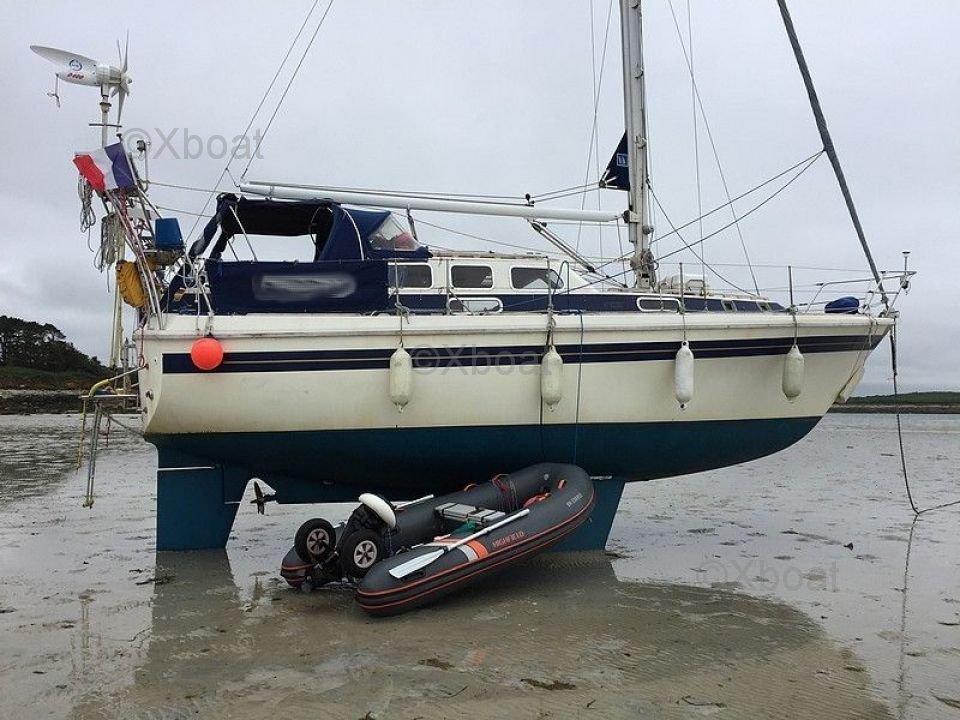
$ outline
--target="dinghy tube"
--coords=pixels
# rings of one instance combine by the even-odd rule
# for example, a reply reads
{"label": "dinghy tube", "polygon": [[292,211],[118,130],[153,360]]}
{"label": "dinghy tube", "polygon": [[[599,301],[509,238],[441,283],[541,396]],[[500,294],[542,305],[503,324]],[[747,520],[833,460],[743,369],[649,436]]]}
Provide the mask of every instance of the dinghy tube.
{"label": "dinghy tube", "polygon": [[[451,593],[477,583],[524,558],[543,551],[567,537],[588,520],[595,504],[595,491],[589,476],[578,466],[543,462],[457,493],[398,508],[396,535],[392,542],[396,548],[401,538],[426,533],[426,537],[417,544],[375,564],[359,582],[356,599],[361,608],[372,615],[395,615],[432,602]],[[416,568],[408,573],[402,566]]]}

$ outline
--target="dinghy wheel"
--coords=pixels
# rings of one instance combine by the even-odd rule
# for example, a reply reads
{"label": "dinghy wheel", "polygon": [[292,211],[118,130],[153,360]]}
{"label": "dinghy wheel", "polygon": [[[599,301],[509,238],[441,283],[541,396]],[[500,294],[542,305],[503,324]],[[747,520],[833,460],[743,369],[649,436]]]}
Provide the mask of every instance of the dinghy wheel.
{"label": "dinghy wheel", "polygon": [[374,564],[385,557],[382,536],[372,530],[361,529],[348,536],[344,541],[340,549],[340,560],[342,568],[346,575],[357,578],[363,577]]}
{"label": "dinghy wheel", "polygon": [[336,535],[333,527],[327,520],[317,518],[306,521],[298,530],[295,537],[295,550],[300,559],[307,563],[318,564],[328,559],[334,549],[336,541]]}

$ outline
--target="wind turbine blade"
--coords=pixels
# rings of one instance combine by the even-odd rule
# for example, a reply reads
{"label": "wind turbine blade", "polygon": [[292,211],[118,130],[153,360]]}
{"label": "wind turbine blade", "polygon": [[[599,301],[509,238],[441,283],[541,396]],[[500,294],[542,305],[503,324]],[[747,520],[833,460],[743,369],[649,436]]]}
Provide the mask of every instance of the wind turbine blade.
{"label": "wind turbine blade", "polygon": [[127,30],[125,42],[124,46],[124,50],[121,71],[125,73],[128,67],[128,60],[129,38],[129,30]]}
{"label": "wind turbine blade", "polygon": [[89,70],[95,70],[97,62],[90,58],[79,54],[45,46],[31,45],[30,49],[38,55],[52,63],[69,68],[71,61],[75,61],[85,66],[89,66]]}

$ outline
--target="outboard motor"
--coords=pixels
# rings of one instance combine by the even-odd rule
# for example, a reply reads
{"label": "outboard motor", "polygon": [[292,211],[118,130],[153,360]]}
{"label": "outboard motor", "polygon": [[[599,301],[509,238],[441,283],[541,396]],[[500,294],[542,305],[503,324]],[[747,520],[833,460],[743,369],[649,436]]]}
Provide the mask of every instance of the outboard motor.
{"label": "outboard motor", "polygon": [[343,574],[349,577],[362,578],[375,563],[387,557],[388,537],[396,527],[396,516],[393,506],[385,499],[371,493],[363,493],[359,498],[361,505],[354,510],[345,525],[336,548]]}

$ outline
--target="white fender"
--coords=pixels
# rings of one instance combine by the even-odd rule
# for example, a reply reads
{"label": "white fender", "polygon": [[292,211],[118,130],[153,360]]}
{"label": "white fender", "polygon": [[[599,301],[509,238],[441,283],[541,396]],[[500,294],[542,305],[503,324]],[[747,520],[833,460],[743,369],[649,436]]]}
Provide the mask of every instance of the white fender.
{"label": "white fender", "polygon": [[562,398],[562,388],[563,360],[552,344],[543,357],[541,364],[541,393],[542,399],[552,411]]}
{"label": "white fender", "polygon": [[675,358],[675,396],[681,407],[685,407],[692,399],[694,394],[694,356],[685,340],[677,352]]}
{"label": "white fender", "polygon": [[409,403],[412,391],[412,356],[401,346],[392,355],[390,359],[389,380],[390,384],[389,388],[390,398],[400,412]]}
{"label": "white fender", "polygon": [[794,344],[784,359],[782,379],[782,389],[783,393],[788,399],[793,400],[801,394],[804,380],[804,358],[796,344]]}
{"label": "white fender", "polygon": [[396,517],[394,512],[389,503],[381,497],[371,493],[364,493],[359,496],[358,501],[372,511],[391,529],[395,528],[396,524]]}

